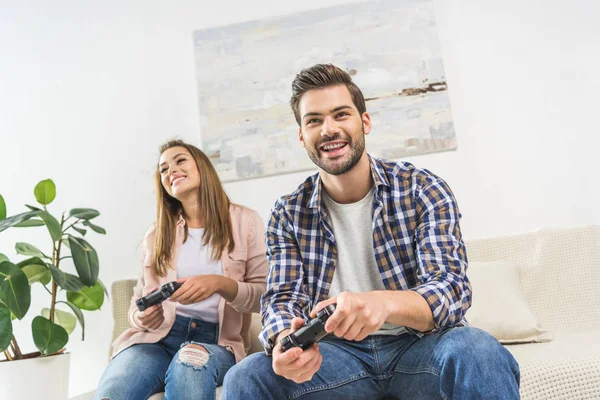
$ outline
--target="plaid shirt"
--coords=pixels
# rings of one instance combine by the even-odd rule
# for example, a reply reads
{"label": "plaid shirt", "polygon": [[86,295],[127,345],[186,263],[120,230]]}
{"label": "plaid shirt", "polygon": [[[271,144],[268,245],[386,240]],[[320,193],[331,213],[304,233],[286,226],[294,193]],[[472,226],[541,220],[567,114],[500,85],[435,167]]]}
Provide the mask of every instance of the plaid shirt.
{"label": "plaid shirt", "polygon": [[[418,169],[411,164],[383,161],[369,156],[374,185],[373,218],[372,226],[374,255],[382,281],[387,290],[412,290],[422,295],[429,305],[432,312],[436,329],[462,324],[464,315],[471,303],[471,288],[466,276],[467,256],[459,226],[460,214],[455,198],[446,182],[425,169]],[[282,197],[274,204],[266,231],[267,253],[270,269],[267,279],[267,289],[261,300],[262,331],[259,337],[269,355],[272,350],[275,338],[282,330],[290,328],[292,319],[297,316],[307,320],[311,309],[320,301],[327,299],[337,260],[336,241],[327,213],[322,204],[319,173],[311,176],[291,194]],[[412,334],[422,336],[421,332],[409,329]]]}

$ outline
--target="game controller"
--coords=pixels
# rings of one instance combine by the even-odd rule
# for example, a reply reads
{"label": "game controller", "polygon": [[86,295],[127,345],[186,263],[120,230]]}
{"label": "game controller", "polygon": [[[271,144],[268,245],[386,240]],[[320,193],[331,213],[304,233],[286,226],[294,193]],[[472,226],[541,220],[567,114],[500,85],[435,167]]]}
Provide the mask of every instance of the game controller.
{"label": "game controller", "polygon": [[328,334],[325,330],[325,323],[335,310],[335,304],[331,304],[318,312],[316,318],[312,319],[305,325],[296,331],[283,338],[280,343],[284,352],[294,347],[300,347],[303,351],[320,340]]}
{"label": "game controller", "polygon": [[181,284],[175,281],[165,284],[155,291],[143,297],[139,298],[136,302],[139,311],[143,311],[148,308],[156,304],[158,304],[169,298],[175,291],[181,287]]}

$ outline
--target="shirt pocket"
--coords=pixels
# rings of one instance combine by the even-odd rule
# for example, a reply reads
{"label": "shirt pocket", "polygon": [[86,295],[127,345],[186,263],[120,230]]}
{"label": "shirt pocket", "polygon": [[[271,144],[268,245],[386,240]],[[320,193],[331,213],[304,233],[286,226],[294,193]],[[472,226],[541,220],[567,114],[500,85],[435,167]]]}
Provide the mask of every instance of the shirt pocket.
{"label": "shirt pocket", "polygon": [[236,246],[233,252],[229,253],[224,268],[225,275],[232,279],[243,281],[245,276],[246,268],[246,264],[248,257],[248,250],[244,247]]}

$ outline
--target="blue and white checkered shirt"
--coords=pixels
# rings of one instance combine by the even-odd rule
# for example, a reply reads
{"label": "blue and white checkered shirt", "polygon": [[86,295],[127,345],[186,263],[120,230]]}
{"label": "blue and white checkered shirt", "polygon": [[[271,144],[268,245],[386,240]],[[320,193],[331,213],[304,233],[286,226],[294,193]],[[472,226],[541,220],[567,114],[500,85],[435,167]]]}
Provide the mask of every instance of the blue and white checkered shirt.
{"label": "blue and white checkered shirt", "polygon": [[[446,182],[425,169],[419,169],[408,163],[399,163],[380,160],[369,156],[373,180],[375,185],[372,222],[374,254],[382,281],[387,290],[412,290],[422,295],[431,308],[436,329],[462,324],[463,318],[471,303],[471,286],[466,276],[467,256],[459,225],[461,216],[454,196]],[[267,251],[270,267],[267,279],[267,289],[261,300],[262,331],[259,337],[269,355],[272,350],[275,339],[280,332],[291,327],[291,321],[295,316],[307,319],[311,309],[320,301],[327,299],[336,263],[336,242],[327,213],[322,204],[320,176],[316,174],[311,176],[292,193],[278,199],[272,210],[266,233]],[[418,335],[423,334],[409,328],[410,333]]]}

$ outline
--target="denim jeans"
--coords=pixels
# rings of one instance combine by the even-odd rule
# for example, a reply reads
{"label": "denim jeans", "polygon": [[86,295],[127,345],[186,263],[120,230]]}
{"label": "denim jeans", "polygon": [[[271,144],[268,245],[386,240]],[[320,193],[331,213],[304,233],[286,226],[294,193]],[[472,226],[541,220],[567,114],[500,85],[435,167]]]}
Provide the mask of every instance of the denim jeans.
{"label": "denim jeans", "polygon": [[[165,400],[206,399],[215,399],[217,386],[222,384],[225,374],[235,363],[235,357],[230,351],[216,344],[218,336],[218,324],[195,319],[177,316],[174,324],[168,335],[158,343],[134,345],[124,350],[111,360],[101,379],[96,392],[95,399],[126,400],[146,399],[158,392],[165,391]],[[208,361],[200,367],[179,360],[180,349],[187,344],[198,344],[205,348],[208,354]]]}
{"label": "denim jeans", "polygon": [[275,374],[272,368],[272,358],[260,353],[249,356],[229,371],[225,379],[222,396],[222,400],[257,399],[382,399],[387,398],[410,399],[457,399],[462,400],[487,399],[519,399],[519,367],[512,355],[492,336],[479,329],[467,327],[456,327],[420,338],[405,334],[398,336],[375,335],[358,342],[327,338],[320,342],[320,351],[323,357],[321,367],[311,380],[300,385]]}

